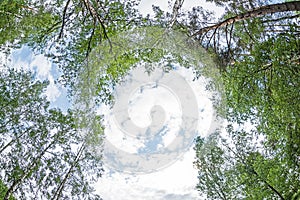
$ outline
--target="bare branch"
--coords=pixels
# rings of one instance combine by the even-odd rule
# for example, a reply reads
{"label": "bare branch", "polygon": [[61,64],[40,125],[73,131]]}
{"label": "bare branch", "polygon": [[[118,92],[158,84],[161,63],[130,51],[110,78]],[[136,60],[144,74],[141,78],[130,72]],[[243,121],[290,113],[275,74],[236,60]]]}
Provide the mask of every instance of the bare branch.
{"label": "bare branch", "polygon": [[104,38],[108,39],[108,41],[111,49],[112,47],[112,46],[111,42],[108,37],[106,30],[106,28],[104,24],[104,20],[102,20],[102,19],[95,9],[90,3],[89,0],[83,0],[85,6],[90,13],[94,20],[94,21],[98,21],[99,22],[101,27],[103,31],[102,32],[104,36]]}
{"label": "bare branch", "polygon": [[86,59],[87,59],[89,54],[91,50],[91,44],[95,31],[96,25],[95,22],[92,30],[92,32],[89,38],[87,50],[86,55]]}

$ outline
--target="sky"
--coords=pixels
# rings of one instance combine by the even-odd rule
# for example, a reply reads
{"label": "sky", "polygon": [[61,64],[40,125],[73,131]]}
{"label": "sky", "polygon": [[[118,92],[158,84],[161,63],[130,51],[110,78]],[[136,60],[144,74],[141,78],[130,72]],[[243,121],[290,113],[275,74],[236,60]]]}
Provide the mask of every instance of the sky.
{"label": "sky", "polygon": [[[104,163],[105,173],[101,179],[95,185],[96,190],[104,200],[154,200],[195,200],[203,199],[195,189],[197,182],[197,170],[194,168],[193,163],[195,157],[195,153],[191,146],[188,150],[170,164],[152,173],[144,173],[140,174],[119,172]],[[60,74],[55,65],[42,55],[34,55],[27,46],[15,51],[10,55],[10,60],[5,61],[11,67],[36,71],[38,79],[43,80],[48,79],[50,83],[45,92],[45,94],[53,107],[58,106],[64,110],[70,105],[66,96],[66,89],[62,86],[56,83],[55,80]],[[167,116],[177,115],[180,114],[180,102],[165,88],[159,88],[157,89],[148,89],[142,94],[135,93],[137,99],[140,97],[131,113],[133,119],[139,124],[149,125],[151,118],[148,111],[144,105],[148,105],[149,108],[155,104],[153,99],[161,99],[159,102],[166,111]],[[192,71],[185,69],[180,69],[179,72],[185,78],[196,95],[199,109],[204,110],[199,115],[200,122],[197,129],[205,135],[212,118],[212,104],[208,99],[209,95],[205,92],[203,80],[199,80],[199,82],[193,82]],[[143,14],[152,13],[152,5],[160,6],[161,10],[170,11],[172,4],[168,4],[167,0],[142,0],[139,9]],[[184,10],[188,10],[193,6],[200,5],[206,8],[216,11],[217,16],[220,16],[223,10],[214,6],[210,3],[206,3],[202,0],[185,0],[183,7]],[[110,141],[117,146],[125,149],[135,151],[133,140],[126,143],[121,139],[111,139]],[[115,132],[118,127],[115,127],[110,115],[106,115],[106,119],[105,123],[111,127],[105,132],[109,136]],[[109,113],[109,108],[102,107],[100,112]],[[172,122],[166,121],[170,124]]]}
{"label": "sky", "polygon": [[[108,165],[105,166],[106,172],[104,178],[100,180],[96,187],[100,194],[107,200],[120,199],[124,200],[135,199],[156,199],[160,200],[175,199],[198,199],[198,194],[194,189],[197,182],[197,171],[193,165],[195,155],[191,145],[188,151],[183,151],[181,155],[175,158],[174,161],[151,173],[135,173],[131,171],[128,173],[121,173],[112,168]],[[139,99],[133,107],[132,119],[136,124],[143,125],[151,123],[151,120],[147,116],[149,113],[145,107],[151,107],[159,103],[163,107],[167,115],[175,116],[175,126],[172,126],[172,120],[166,120],[166,126],[171,126],[166,137],[162,141],[156,140],[155,144],[168,143],[168,139],[175,139],[172,134],[177,131],[176,125],[181,124],[176,119],[177,114],[181,115],[179,106],[174,94],[166,89],[161,88],[156,90],[150,89],[136,95],[133,94],[133,99]],[[201,79],[193,82],[193,75],[192,71],[181,67],[178,71],[188,82],[193,91],[197,96],[197,101],[199,112],[198,119],[200,119],[197,130],[201,131],[200,135],[205,136],[210,127],[212,118],[212,104],[209,99],[210,95],[205,89],[204,85],[205,79]],[[118,148],[123,149],[131,153],[139,149],[141,140],[136,141],[127,139],[124,141],[122,133],[113,121],[112,116],[108,114],[106,117],[106,128],[105,133],[109,141]],[[104,109],[103,113],[108,113],[108,109]],[[149,144],[148,149],[154,144]],[[122,163],[127,164],[126,161]],[[109,160],[110,158],[105,159]]]}
{"label": "sky", "polygon": [[51,103],[50,107],[55,107],[59,106],[64,112],[70,105],[67,98],[67,89],[62,86],[54,81],[61,75],[55,64],[51,63],[49,59],[44,56],[40,54],[36,55],[31,51],[29,47],[23,46],[22,48],[15,50],[7,57],[3,55],[0,55],[1,63],[5,63],[7,65],[16,69],[22,69],[36,72],[36,78],[41,81],[45,80],[49,80],[49,84],[46,89],[45,94],[47,98]]}
{"label": "sky", "polygon": [[[187,152],[184,152],[183,156],[174,161],[172,164],[165,167],[152,173],[135,174],[133,173],[121,173],[110,168],[110,166],[105,166],[106,173],[104,176],[96,185],[97,190],[104,200],[148,200],[152,199],[159,200],[197,200],[204,199],[195,188],[198,181],[197,178],[198,171],[193,167],[193,162],[195,158],[195,153],[191,146]],[[198,98],[197,99],[199,109],[203,108],[205,111],[202,116],[199,116],[200,121],[198,129],[200,132],[205,133],[208,128],[204,125],[209,125],[212,115],[211,104],[206,95],[201,80],[198,82],[192,82],[192,73],[188,70],[182,70],[181,73],[188,81]],[[147,117],[143,119],[143,116],[135,116],[134,110],[139,112],[142,115],[147,116],[147,112],[144,105],[152,106],[155,104],[151,101],[151,97],[155,96],[154,99],[168,99],[164,101],[169,105],[171,104],[173,109],[169,109],[162,101],[162,105],[167,112],[176,109],[176,101],[159,90],[158,90],[153,93],[150,91],[143,93],[143,96],[140,101],[142,105],[139,105],[137,101],[135,109],[132,109],[133,120],[136,119],[137,124],[146,124],[151,122]],[[135,146],[139,145],[131,141],[131,142],[125,144],[121,134],[116,136],[117,128],[119,127],[112,127],[113,131],[107,128],[106,133],[109,137],[110,142],[119,147],[131,151],[135,151]],[[139,9],[144,15],[151,14],[152,5],[160,6],[161,10],[170,11],[170,6],[167,1],[157,0],[142,0]],[[215,7],[210,3],[202,3],[205,1],[186,0],[183,5],[183,9],[187,10],[198,4],[206,8],[215,9],[218,17],[223,13],[222,9]],[[109,118],[107,124],[114,125]]]}

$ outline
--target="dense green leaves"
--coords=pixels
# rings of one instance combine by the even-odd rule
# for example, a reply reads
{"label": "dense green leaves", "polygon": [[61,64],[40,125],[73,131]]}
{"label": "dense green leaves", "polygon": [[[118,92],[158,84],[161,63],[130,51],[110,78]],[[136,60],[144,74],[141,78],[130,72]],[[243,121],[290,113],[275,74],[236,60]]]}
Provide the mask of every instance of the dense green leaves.
{"label": "dense green leaves", "polygon": [[85,62],[92,48],[96,47],[102,41],[112,36],[118,32],[129,29],[136,26],[136,20],[141,19],[141,15],[137,13],[136,8],[138,1],[122,1],[118,0],[110,1],[94,1],[78,0],[72,1],[68,0],[50,1],[21,1],[16,0],[12,1],[0,1],[0,15],[2,19],[0,23],[0,32],[1,36],[0,41],[0,47],[4,49],[8,50],[7,46],[16,48],[23,44],[31,46],[34,51],[41,52],[50,57],[57,63],[64,73],[61,79],[62,83],[69,85],[73,84],[78,74],[79,69],[85,67]]}
{"label": "dense green leaves", "polygon": [[[245,18],[245,14],[273,2],[257,0],[247,1],[207,0],[225,8],[225,13],[217,26],[211,26],[216,20],[212,13],[199,6],[186,13],[180,13],[171,28],[190,34],[213,56],[220,66],[225,89],[227,106],[220,109],[228,124],[226,131],[213,135],[208,138],[197,138],[195,149],[197,153],[195,164],[199,171],[199,182],[197,189],[209,199],[298,199],[300,194],[300,135],[299,124],[300,108],[299,104],[300,98],[299,90],[300,84],[299,61],[300,47],[299,12],[270,12],[264,15],[257,13]],[[90,179],[101,176],[101,157],[95,156],[97,149],[87,149],[88,144],[101,143],[102,128],[98,117],[86,120],[94,129],[79,129],[87,126],[74,119],[74,114],[81,116],[80,110],[64,113],[57,109],[49,109],[49,103],[43,95],[47,82],[37,81],[31,73],[8,70],[0,73],[0,167],[1,173],[0,196],[6,199],[10,196],[43,199],[71,199],[100,198],[91,194]],[[117,47],[110,42],[112,38],[123,31],[145,26],[168,27],[173,14],[166,13],[156,6],[153,7],[154,17],[143,17],[136,9],[139,1],[60,0],[52,1],[2,0],[0,4],[0,47],[3,52],[26,45],[31,47],[34,51],[43,53],[59,66],[62,72],[61,83],[70,86],[72,95],[80,73],[87,72],[87,80],[94,80],[97,89],[94,94],[105,103],[112,103],[111,88],[138,62],[158,62],[164,59],[171,64],[175,62],[186,65],[185,60],[175,54],[168,61],[168,54],[161,49],[155,48],[138,48],[130,52],[122,52],[113,59],[92,61],[88,59],[92,50],[106,53]],[[94,66],[104,65],[102,73]],[[87,82],[82,86],[88,88],[92,82]],[[174,40],[175,45],[183,41]],[[96,176],[86,176],[90,172]],[[94,134],[85,134],[91,130]]]}
{"label": "dense green leaves", "polygon": [[87,148],[87,141],[85,135],[80,132],[73,118],[72,111],[64,114],[59,110],[55,109],[49,109],[49,103],[42,94],[48,83],[35,81],[31,73],[23,72],[19,72],[11,69],[0,74],[0,104],[1,108],[0,117],[0,135],[1,139],[0,158],[1,179],[7,188],[2,197],[6,200],[12,194],[17,197],[33,197],[37,199],[70,199],[70,194],[73,199],[94,198],[99,199],[99,196],[93,194],[90,179],[100,177],[102,169],[100,158]]}
{"label": "dense green leaves", "polygon": [[[7,191],[7,188],[5,184],[0,180],[0,199],[3,199]],[[15,200],[15,199],[12,195],[11,197],[10,195],[9,200]]]}
{"label": "dense green leaves", "polygon": [[[227,108],[226,116],[228,125],[226,131],[213,137],[196,142],[197,159],[195,163],[199,170],[199,179],[198,190],[205,193],[208,199],[296,199],[299,192],[300,174],[299,152],[300,148],[299,112],[300,108],[298,103],[300,99],[299,88],[300,84],[299,63],[300,42],[299,37],[299,27],[298,20],[291,17],[296,13],[289,13],[285,15],[264,16],[260,18],[248,20],[242,24],[234,24],[231,43],[227,43],[222,51],[227,53],[220,56],[230,55],[232,60],[225,67],[222,72],[226,95]],[[270,31],[270,22],[275,28]]]}

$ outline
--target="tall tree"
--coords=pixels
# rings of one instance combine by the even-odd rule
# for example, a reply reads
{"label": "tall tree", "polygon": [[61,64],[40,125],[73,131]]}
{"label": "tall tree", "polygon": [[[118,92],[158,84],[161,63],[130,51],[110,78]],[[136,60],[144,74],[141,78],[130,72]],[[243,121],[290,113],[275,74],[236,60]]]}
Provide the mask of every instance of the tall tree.
{"label": "tall tree", "polygon": [[87,147],[88,139],[77,126],[71,111],[64,114],[59,110],[49,108],[49,103],[43,93],[48,83],[44,82],[35,81],[31,73],[22,71],[20,72],[11,69],[0,74],[0,135],[1,139],[0,152],[0,161],[1,179],[6,186],[5,193],[3,199],[7,200],[12,194],[16,197],[32,198],[39,199],[82,199],[86,198],[93,199],[100,199],[98,195],[93,194],[93,190],[91,183],[101,175],[102,171],[102,167],[100,156]]}
{"label": "tall tree", "polygon": [[[165,13],[158,7],[153,7],[155,14],[154,18],[147,17],[143,18],[135,8],[139,1],[61,0],[53,2],[39,1],[14,0],[0,2],[1,27],[0,32],[3,36],[0,40],[1,47],[10,46],[17,47],[23,44],[31,46],[34,50],[41,51],[58,63],[63,72],[61,82],[73,86],[80,71],[88,68],[87,59],[92,49],[105,40],[109,43],[109,38],[120,31],[129,29],[136,26],[157,26],[185,31],[211,53],[219,64],[225,88],[227,104],[225,116],[229,124],[225,134],[217,134],[205,139],[198,138],[196,147],[197,155],[195,163],[199,170],[199,179],[198,190],[211,199],[297,199],[300,193],[299,162],[300,147],[299,134],[299,55],[300,49],[299,34],[299,0],[272,4],[272,1],[253,0],[247,1],[209,0],[225,8],[225,15],[216,24],[213,14],[200,7],[193,8],[190,12],[184,13],[179,12],[184,1],[176,0],[173,9],[173,14]],[[24,79],[20,74],[11,72],[2,75],[1,118],[1,169],[6,173],[2,180],[6,186],[6,199],[12,192],[17,191],[16,195],[32,195],[54,199],[67,198],[68,192],[80,199],[80,190],[87,193],[90,189],[85,181],[82,165],[86,166],[90,158],[97,167],[96,160],[86,147],[85,142],[93,142],[93,137],[86,141],[73,128],[72,112],[65,115],[58,110],[50,110],[43,99],[39,95],[44,87],[42,83],[30,84],[31,78]],[[125,74],[131,64],[139,61],[132,55],[117,58],[129,64],[117,71],[117,64],[113,62],[110,71],[114,78]],[[103,74],[103,82],[99,81],[97,94],[102,98],[107,91],[107,74]],[[157,50],[147,54],[139,54],[142,58],[162,58],[162,53]],[[50,185],[50,189],[45,189],[44,185]],[[65,170],[57,170],[59,165]],[[98,131],[102,128],[95,126]],[[62,151],[57,150],[58,145]]]}
{"label": "tall tree", "polygon": [[20,0],[6,1],[0,1],[0,17],[3,19],[0,23],[1,28],[0,33],[3,36],[0,40],[0,47],[4,50],[8,51],[9,49],[19,47],[23,44],[30,45],[35,52],[42,53],[52,58],[53,62],[57,63],[64,73],[60,80],[63,84],[73,85],[78,74],[78,70],[84,67],[91,49],[100,44],[100,42],[116,33],[134,26],[141,17],[138,13],[136,9],[138,1],[133,0],[125,1],[115,0],[111,1],[71,0],[45,1],[34,1]]}
{"label": "tall tree", "polygon": [[243,55],[247,54],[252,48],[253,43],[264,41],[268,38],[279,34],[285,32],[293,33],[299,36],[299,30],[297,29],[298,25],[296,25],[292,30],[289,26],[289,23],[293,23],[298,24],[300,15],[296,11],[300,11],[300,5],[299,1],[293,1],[275,4],[268,4],[268,1],[236,1],[232,2],[220,1],[215,2],[226,7],[226,11],[220,22],[209,25],[197,19],[200,11],[195,9],[190,15],[189,20],[182,24],[191,28],[189,30],[192,36],[197,38],[206,49],[211,50],[216,53],[220,63],[223,67],[231,63],[240,58],[243,59]]}
{"label": "tall tree", "polygon": [[[222,74],[226,93],[227,111],[225,116],[229,124],[225,133],[197,142],[197,159],[195,163],[199,170],[199,179],[198,190],[206,194],[208,199],[298,199],[300,179],[299,174],[299,139],[300,134],[299,127],[299,102],[300,97],[298,89],[300,84],[299,63],[300,42],[299,37],[299,17],[298,13],[300,4],[296,1],[271,5],[254,6],[262,3],[258,1],[250,1],[249,11],[245,10],[245,6],[237,6],[237,3],[231,4],[220,23],[200,29],[196,34],[200,34],[199,41],[208,49],[217,53]],[[214,172],[216,166],[221,170]]]}

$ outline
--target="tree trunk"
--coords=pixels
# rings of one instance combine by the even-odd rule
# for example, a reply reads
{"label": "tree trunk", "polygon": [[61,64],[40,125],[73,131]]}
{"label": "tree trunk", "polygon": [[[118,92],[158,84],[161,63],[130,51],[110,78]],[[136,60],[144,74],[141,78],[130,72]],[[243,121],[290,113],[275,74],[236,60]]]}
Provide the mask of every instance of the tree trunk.
{"label": "tree trunk", "polygon": [[31,130],[33,129],[30,127],[22,133],[17,136],[17,137],[13,139],[9,142],[7,144],[3,144],[5,145],[0,149],[0,153],[1,155],[4,151],[6,149],[13,143],[19,139],[24,135],[30,131]]}
{"label": "tree trunk", "polygon": [[173,7],[173,11],[172,16],[173,14],[171,21],[169,25],[169,27],[171,27],[175,24],[177,16],[178,16],[179,12],[179,11],[181,8],[183,4],[184,0],[176,0]]}
{"label": "tree trunk", "polygon": [[54,143],[54,141],[53,141],[38,155],[39,156],[35,158],[34,162],[30,164],[26,170],[24,170],[24,174],[20,177],[16,179],[13,183],[8,189],[6,192],[3,200],[9,200],[9,198],[12,194],[17,186],[25,179],[36,166],[37,164],[42,158],[47,151]]}
{"label": "tree trunk", "polygon": [[197,35],[201,35],[211,30],[226,26],[234,23],[240,21],[245,20],[250,18],[254,18],[269,14],[282,12],[295,11],[300,11],[300,1],[294,1],[292,2],[288,2],[263,6],[250,11],[225,20],[217,24],[211,26],[205,27],[201,29],[192,35],[193,36]]}
{"label": "tree trunk", "polygon": [[50,199],[53,200],[58,200],[61,196],[63,190],[68,179],[71,175],[74,167],[78,164],[79,159],[80,159],[85,148],[85,144],[86,143],[82,144],[78,152],[77,153],[76,157],[74,161],[71,165],[69,169],[66,173],[62,181],[55,192],[52,198]]}

